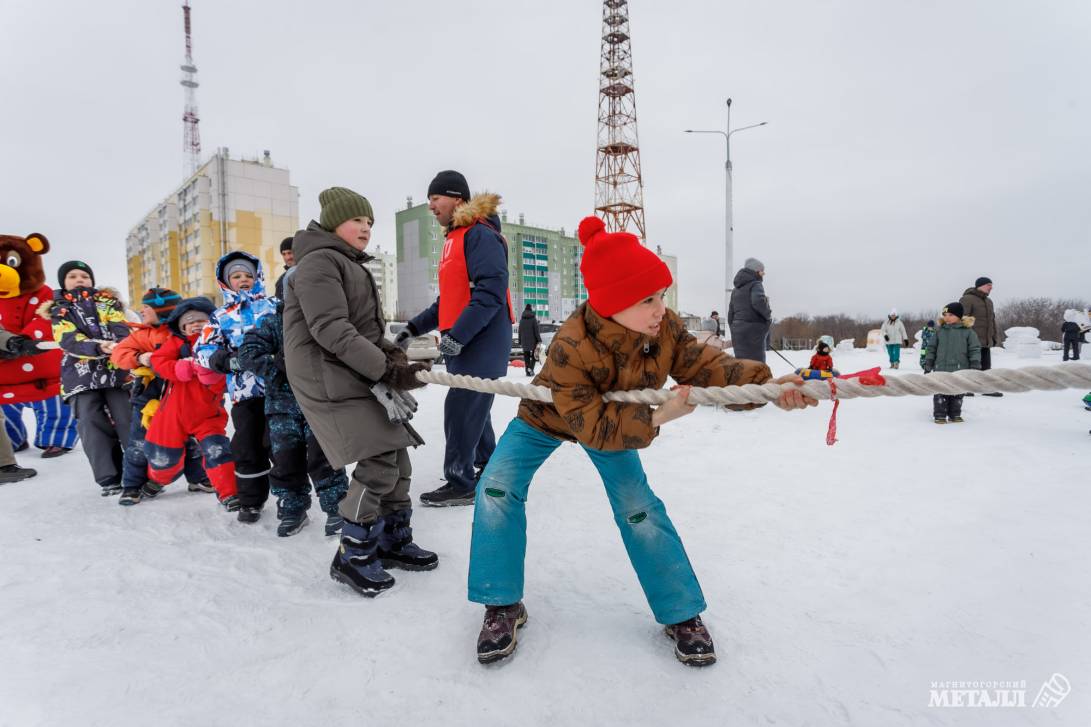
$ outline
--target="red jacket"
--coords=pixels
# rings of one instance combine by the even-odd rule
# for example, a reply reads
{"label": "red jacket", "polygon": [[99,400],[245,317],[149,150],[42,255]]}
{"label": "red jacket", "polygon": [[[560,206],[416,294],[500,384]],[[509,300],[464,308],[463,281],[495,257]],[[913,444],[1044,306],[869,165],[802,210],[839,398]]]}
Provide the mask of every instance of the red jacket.
{"label": "red jacket", "polygon": [[[60,348],[32,356],[0,360],[0,404],[27,403],[51,398],[60,394],[60,366],[63,353]],[[22,335],[36,341],[54,342],[50,320],[37,314],[38,306],[53,299],[53,290],[44,284],[39,290],[12,298],[0,299],[0,327],[13,334]]]}
{"label": "red jacket", "polygon": [[833,361],[831,356],[827,355],[821,355],[816,353],[812,356],[809,367],[812,369],[827,371],[833,371]]}
{"label": "red jacket", "polygon": [[[182,356],[182,348],[187,345],[191,352],[196,345],[197,335],[193,336],[188,342],[176,335],[172,335],[152,355],[152,369],[168,383],[160,407],[152,420],[152,427],[173,425],[187,432],[194,432],[199,425],[218,420],[222,426],[226,426],[227,412],[223,405],[223,396],[226,385],[226,379],[211,385],[202,384],[196,377],[186,382],[179,381],[175,374],[175,367]],[[149,430],[148,439],[153,441],[153,433]]]}
{"label": "red jacket", "polygon": [[111,354],[110,359],[113,364],[120,368],[130,370],[135,369],[141,366],[138,360],[140,354],[153,352],[173,335],[171,331],[166,324],[151,326],[143,324],[130,324],[133,330],[129,336],[119,341]]}

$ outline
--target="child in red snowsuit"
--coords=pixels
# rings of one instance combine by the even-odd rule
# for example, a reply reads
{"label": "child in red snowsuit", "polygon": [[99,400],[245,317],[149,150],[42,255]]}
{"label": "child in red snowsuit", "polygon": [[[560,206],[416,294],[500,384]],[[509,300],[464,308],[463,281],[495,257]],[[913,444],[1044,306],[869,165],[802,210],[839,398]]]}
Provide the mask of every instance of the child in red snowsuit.
{"label": "child in red snowsuit", "polygon": [[206,473],[224,507],[230,511],[239,509],[234,460],[226,433],[227,413],[223,405],[223,395],[226,385],[225,376],[199,367],[192,357],[198,336],[216,306],[206,298],[191,298],[180,303],[167,322],[173,335],[151,355],[151,364],[156,373],[167,382],[161,404],[148,429],[145,449],[148,461],[148,478],[160,488],[175,479],[184,465],[186,440],[191,436],[196,438],[202,453]]}
{"label": "child in red snowsuit", "polygon": [[816,370],[829,371],[833,371],[833,361],[830,352],[830,348],[828,344],[824,342],[819,342],[815,353],[810,360],[809,368]]}

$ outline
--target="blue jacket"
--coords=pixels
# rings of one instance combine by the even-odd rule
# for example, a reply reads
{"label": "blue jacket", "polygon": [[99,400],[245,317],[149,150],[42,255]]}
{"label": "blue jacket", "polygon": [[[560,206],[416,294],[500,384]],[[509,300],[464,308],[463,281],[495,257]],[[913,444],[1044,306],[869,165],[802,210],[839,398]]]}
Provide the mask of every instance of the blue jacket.
{"label": "blue jacket", "polygon": [[[232,251],[223,256],[217,264],[216,274],[224,299],[224,304],[214,311],[198,339],[196,357],[201,366],[227,374],[228,387],[233,403],[264,396],[264,385],[260,377],[250,371],[245,370],[238,364],[238,351],[242,344],[245,333],[259,324],[263,318],[276,312],[275,299],[266,298],[264,294],[264,275],[261,261],[251,254],[241,251]],[[248,291],[233,292],[224,281],[223,272],[227,263],[237,258],[244,258],[254,264],[257,274],[253,288]]]}
{"label": "blue jacket", "polygon": [[277,309],[273,314],[264,316],[256,327],[246,332],[238,354],[239,362],[243,369],[253,372],[263,381],[265,388],[265,414],[288,414],[302,419],[303,415],[287,378],[284,354],[282,304],[277,300]]}
{"label": "blue jacket", "polygon": [[[472,288],[470,301],[450,330],[445,332],[464,346],[459,356],[447,357],[447,369],[450,373],[495,378],[506,375],[512,342],[512,323],[507,303],[509,277],[507,242],[499,232],[501,224],[497,213],[501,199],[495,194],[480,194],[455,210],[451,230],[473,225],[464,238],[467,269]],[[409,322],[412,331],[420,335],[438,327],[439,320],[439,299]],[[482,218],[490,224],[473,224]]]}

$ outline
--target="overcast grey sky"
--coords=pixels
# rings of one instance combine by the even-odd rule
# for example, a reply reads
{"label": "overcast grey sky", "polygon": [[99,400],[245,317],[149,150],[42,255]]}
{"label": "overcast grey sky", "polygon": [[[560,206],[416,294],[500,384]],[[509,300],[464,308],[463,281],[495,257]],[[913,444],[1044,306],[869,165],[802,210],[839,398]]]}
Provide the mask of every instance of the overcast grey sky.
{"label": "overcast grey sky", "polygon": [[[893,305],[905,311],[936,307],[958,296],[980,274],[995,279],[994,299],[1042,295],[1091,297],[1091,3],[1081,0],[631,1],[630,12],[649,238],[680,257],[681,308],[699,313],[723,306],[723,142],[719,137],[684,135],[683,128],[722,128],[725,97],[732,95],[734,124],[770,123],[734,136],[736,263],[755,255],[768,266],[767,288],[776,314],[841,312],[879,316]],[[473,188],[501,192],[510,213],[524,212],[529,223],[572,228],[592,210],[601,3],[594,0],[415,2],[192,0],[202,142],[207,154],[219,145],[252,157],[269,148],[301,191],[301,224],[317,213],[317,193],[326,186],[346,185],[370,197],[378,217],[374,242],[393,249],[393,216],[408,194],[421,201],[433,172],[448,167],[464,170]],[[183,46],[180,0],[100,0],[96,2],[0,0],[0,96],[5,108],[0,145],[0,233],[43,232],[54,244],[47,268],[77,256],[93,265],[101,282],[125,286],[125,232],[182,179],[182,89],[178,84]]]}

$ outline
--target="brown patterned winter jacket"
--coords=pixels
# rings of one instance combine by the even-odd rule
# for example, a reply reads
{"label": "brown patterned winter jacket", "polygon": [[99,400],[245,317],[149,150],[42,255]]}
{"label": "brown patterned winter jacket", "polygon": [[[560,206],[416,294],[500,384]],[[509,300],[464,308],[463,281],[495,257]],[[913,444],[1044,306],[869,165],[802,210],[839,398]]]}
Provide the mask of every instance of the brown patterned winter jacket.
{"label": "brown patterned winter jacket", "polygon": [[613,320],[602,318],[585,303],[559,328],[551,343],[546,364],[532,383],[552,389],[553,405],[523,399],[517,415],[537,429],[557,438],[580,443],[597,450],[613,451],[646,448],[658,434],[658,428],[652,425],[652,406],[603,401],[601,394],[611,391],[663,387],[669,375],[679,383],[703,387],[764,383],[772,377],[769,368],[761,362],[733,358],[712,347],[701,344],[686,329],[676,313],[668,309],[657,337],[651,337],[631,331]]}

